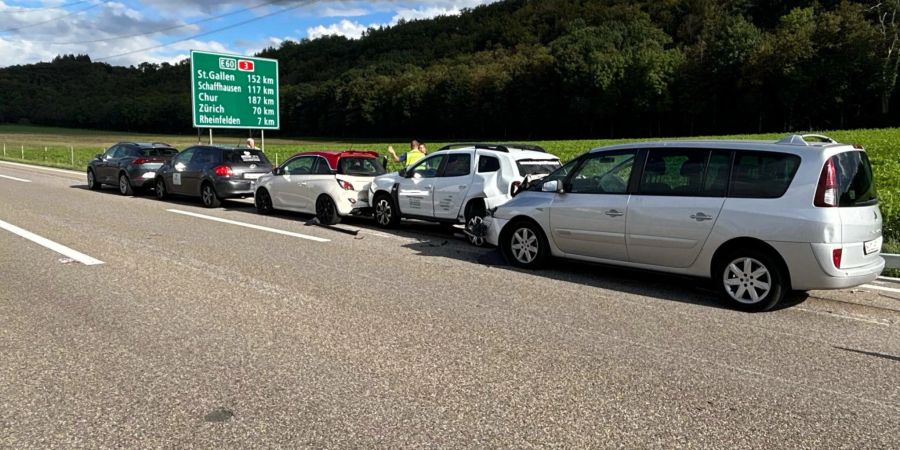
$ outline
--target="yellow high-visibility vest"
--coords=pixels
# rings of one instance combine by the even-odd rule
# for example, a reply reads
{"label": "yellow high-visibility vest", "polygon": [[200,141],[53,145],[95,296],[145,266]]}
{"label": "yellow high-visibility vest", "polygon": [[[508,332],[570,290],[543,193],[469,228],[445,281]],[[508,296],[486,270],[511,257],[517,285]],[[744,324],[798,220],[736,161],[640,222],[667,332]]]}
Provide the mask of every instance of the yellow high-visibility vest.
{"label": "yellow high-visibility vest", "polygon": [[411,150],[406,153],[406,168],[411,166],[423,158],[425,154],[418,150]]}

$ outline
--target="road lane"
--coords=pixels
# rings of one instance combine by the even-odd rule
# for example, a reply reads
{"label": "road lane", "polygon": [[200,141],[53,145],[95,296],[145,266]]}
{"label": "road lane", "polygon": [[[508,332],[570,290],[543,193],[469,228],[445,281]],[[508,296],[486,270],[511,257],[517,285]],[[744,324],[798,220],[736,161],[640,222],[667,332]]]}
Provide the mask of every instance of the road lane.
{"label": "road lane", "polygon": [[[537,446],[674,445],[717,446],[896,447],[900,438],[892,429],[900,409],[900,369],[890,355],[900,355],[897,312],[846,297],[864,294],[841,292],[834,300],[820,297],[768,314],[745,314],[718,307],[711,293],[693,280],[562,262],[558,269],[534,273],[507,268],[494,251],[477,249],[433,226],[415,225],[390,239],[367,233],[370,223],[356,220],[342,226],[364,229],[357,237],[306,224],[304,215],[257,216],[247,204],[227,203],[225,209],[205,210],[193,201],[166,202],[87,191],[62,174],[46,175],[25,188],[0,192],[0,212],[19,208],[17,221],[42,234],[77,241],[108,263],[95,269],[52,264],[3,236],[0,316],[10,318],[0,337],[0,356],[4,360],[0,396],[11,403],[0,412],[0,446],[70,446],[80,442],[127,446],[233,446],[250,442],[263,446]],[[323,245],[165,212],[168,207],[330,239]],[[221,424],[203,420],[221,406],[235,415]]]}

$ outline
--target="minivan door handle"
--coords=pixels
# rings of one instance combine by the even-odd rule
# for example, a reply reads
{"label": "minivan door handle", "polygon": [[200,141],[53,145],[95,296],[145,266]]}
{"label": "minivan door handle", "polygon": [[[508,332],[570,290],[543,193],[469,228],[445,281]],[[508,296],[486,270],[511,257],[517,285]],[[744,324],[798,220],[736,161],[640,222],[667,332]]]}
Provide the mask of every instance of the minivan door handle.
{"label": "minivan door handle", "polygon": [[698,213],[691,215],[690,218],[695,220],[699,222],[711,220],[714,218],[711,216],[709,216],[701,212],[698,212]]}
{"label": "minivan door handle", "polygon": [[606,213],[604,214],[610,217],[619,217],[624,215],[624,213],[622,212],[620,212],[614,209],[604,212]]}

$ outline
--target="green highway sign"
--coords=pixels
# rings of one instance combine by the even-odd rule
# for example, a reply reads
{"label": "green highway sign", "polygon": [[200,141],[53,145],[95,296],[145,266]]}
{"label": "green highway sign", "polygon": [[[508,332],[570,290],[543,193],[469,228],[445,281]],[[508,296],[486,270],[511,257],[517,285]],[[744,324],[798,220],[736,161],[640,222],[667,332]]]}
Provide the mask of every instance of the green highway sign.
{"label": "green highway sign", "polygon": [[279,103],[278,60],[196,51],[191,51],[191,69],[193,120],[193,127],[200,128],[279,129],[280,124]]}

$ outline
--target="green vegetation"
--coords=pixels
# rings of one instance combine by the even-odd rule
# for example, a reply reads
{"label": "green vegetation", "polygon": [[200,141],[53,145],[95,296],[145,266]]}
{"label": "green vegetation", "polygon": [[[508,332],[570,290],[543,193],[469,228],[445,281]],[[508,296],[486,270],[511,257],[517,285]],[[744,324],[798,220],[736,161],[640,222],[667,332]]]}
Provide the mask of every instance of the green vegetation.
{"label": "green vegetation", "polygon": [[[839,129],[895,126],[900,116],[895,90],[900,57],[900,22],[892,19],[900,10],[900,1],[840,0],[505,0],[452,16],[401,23],[393,27],[369,30],[361,40],[333,36],[302,42],[287,41],[260,54],[280,60],[282,131],[283,135],[357,137],[413,136],[429,140],[466,138],[538,139],[547,138],[675,136],[812,129]],[[91,62],[89,56],[62,55],[52,62],[0,68],[0,123],[20,123],[144,132],[190,133],[190,69],[186,60],[174,65],[145,63],[129,68]]]}
{"label": "green vegetation", "polygon": [[[182,149],[197,142],[197,136],[173,135],[125,134],[118,133],[43,127],[0,126],[0,146],[5,146],[6,151],[0,158],[20,162],[23,148],[26,162],[83,170],[92,157],[118,141],[165,142]],[[881,207],[885,220],[884,233],[889,242],[885,245],[900,251],[900,162],[900,128],[840,131],[823,132],[841,142],[865,145],[872,162],[881,201]],[[266,140],[266,153],[272,161],[282,162],[296,152],[314,150],[342,150],[347,149],[374,150],[386,156],[387,145],[393,145],[400,154],[408,147],[408,143],[395,139],[390,142],[371,140],[342,141],[322,139],[294,140],[278,138]],[[566,161],[592,148],[641,140],[612,140],[595,139],[591,140],[528,141],[541,146]],[[743,139],[776,140],[782,138],[784,134],[759,134],[753,135],[710,136],[701,138],[720,139]],[[235,145],[244,142],[240,136],[215,137],[215,142]],[[434,150],[445,143],[428,143],[428,148]]]}

